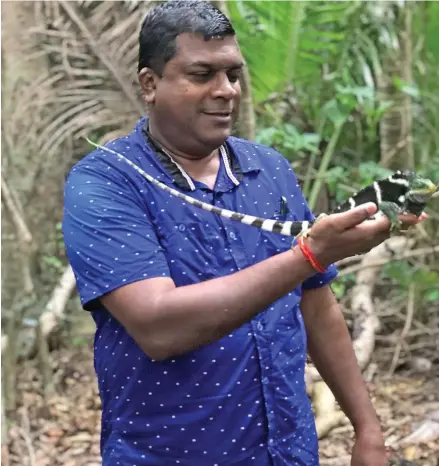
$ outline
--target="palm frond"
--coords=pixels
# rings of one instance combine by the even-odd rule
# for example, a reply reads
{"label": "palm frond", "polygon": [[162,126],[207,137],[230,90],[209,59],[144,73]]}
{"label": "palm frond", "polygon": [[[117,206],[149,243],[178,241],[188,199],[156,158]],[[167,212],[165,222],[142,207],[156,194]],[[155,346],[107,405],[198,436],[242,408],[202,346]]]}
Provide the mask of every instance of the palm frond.
{"label": "palm frond", "polygon": [[342,2],[310,2],[306,1],[286,2],[266,1],[262,2],[237,0],[229,3],[230,16],[236,27],[239,42],[244,55],[249,64],[256,102],[261,103],[273,92],[280,92],[287,85],[302,83],[311,80],[321,79],[323,64],[337,62],[334,58],[341,49],[341,45],[346,38],[344,29],[335,27],[344,21],[346,17],[353,14],[358,5]]}
{"label": "palm frond", "polygon": [[37,78],[33,86],[26,88],[21,99],[19,95],[11,106],[10,123],[12,141],[20,137],[20,122],[24,114],[34,114],[34,128],[27,134],[26,139],[38,153],[44,154],[46,161],[60,154],[65,141],[76,141],[93,130],[97,130],[102,143],[107,139],[106,134],[123,134],[130,130],[134,122],[145,112],[139,93],[137,78],[137,52],[138,30],[145,13],[150,6],[150,2],[85,2],[40,1],[33,4],[34,25],[30,28],[27,40],[31,45],[28,51],[29,60],[44,59],[47,63],[47,71]]}

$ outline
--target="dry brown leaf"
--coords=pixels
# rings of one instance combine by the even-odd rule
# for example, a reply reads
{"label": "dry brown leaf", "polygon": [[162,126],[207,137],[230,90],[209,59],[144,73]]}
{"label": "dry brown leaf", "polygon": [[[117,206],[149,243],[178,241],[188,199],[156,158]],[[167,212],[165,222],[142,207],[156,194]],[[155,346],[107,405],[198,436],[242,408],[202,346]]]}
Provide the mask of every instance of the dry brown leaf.
{"label": "dry brown leaf", "polygon": [[416,446],[410,445],[412,446],[406,447],[403,451],[403,455],[406,460],[410,460],[410,461],[414,460],[418,458],[418,450]]}
{"label": "dry brown leaf", "polygon": [[56,428],[52,428],[46,431],[46,436],[54,438],[54,437],[58,438],[63,436],[64,435],[64,431],[61,429],[54,427]]}
{"label": "dry brown leaf", "polygon": [[421,422],[414,432],[413,432],[408,436],[404,438],[400,441],[400,446],[416,445],[421,443],[425,443],[429,442],[434,441],[439,438],[439,423],[428,419]]}

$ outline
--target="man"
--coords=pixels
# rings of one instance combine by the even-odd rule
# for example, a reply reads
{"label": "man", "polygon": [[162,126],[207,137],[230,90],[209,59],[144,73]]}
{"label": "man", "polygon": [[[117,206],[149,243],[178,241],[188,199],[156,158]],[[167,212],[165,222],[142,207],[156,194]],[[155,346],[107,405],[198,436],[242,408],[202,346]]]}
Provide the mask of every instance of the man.
{"label": "man", "polygon": [[[288,238],[228,220],[185,203],[146,181],[134,168],[110,152],[94,150],[73,168],[66,181],[63,229],[68,256],[75,274],[82,303],[96,321],[95,365],[102,402],[102,425],[101,444],[103,465],[253,465],[318,466],[318,447],[313,415],[303,379],[307,345],[313,360],[352,422],[357,436],[351,463],[357,466],[384,466],[385,452],[380,427],[357,365],[342,314],[329,287],[337,272],[332,262],[371,249],[388,237],[389,223],[385,218],[362,223],[374,210],[374,205],[327,217],[313,227],[306,246],[315,259],[310,261]],[[197,199],[224,208],[266,218],[286,220],[310,220],[312,216],[287,160],[270,148],[229,136],[240,96],[239,77],[244,63],[230,23],[214,6],[201,2],[169,2],[155,7],[145,18],[140,34],[139,81],[149,116],[140,120],[132,133],[108,144],[154,178]]]}

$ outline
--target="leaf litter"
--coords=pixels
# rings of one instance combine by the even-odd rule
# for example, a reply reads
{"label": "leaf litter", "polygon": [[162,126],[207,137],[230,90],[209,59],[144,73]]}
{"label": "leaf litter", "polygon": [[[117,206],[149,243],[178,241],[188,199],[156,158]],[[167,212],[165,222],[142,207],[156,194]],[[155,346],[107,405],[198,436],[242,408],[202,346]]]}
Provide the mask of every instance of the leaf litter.
{"label": "leaf litter", "polygon": [[[50,355],[53,374],[50,390],[45,392],[37,360],[27,360],[20,363],[17,391],[18,406],[14,413],[8,413],[7,451],[2,450],[3,464],[11,466],[101,466],[100,447],[100,435],[101,405],[93,365],[92,345],[82,345],[55,350]],[[439,466],[439,368],[426,374],[419,375],[395,373],[390,377],[378,371],[368,386],[375,407],[382,423],[387,444],[392,453],[392,466]],[[348,424],[333,430],[319,442],[321,466],[350,466],[350,453],[354,440],[353,428]]]}

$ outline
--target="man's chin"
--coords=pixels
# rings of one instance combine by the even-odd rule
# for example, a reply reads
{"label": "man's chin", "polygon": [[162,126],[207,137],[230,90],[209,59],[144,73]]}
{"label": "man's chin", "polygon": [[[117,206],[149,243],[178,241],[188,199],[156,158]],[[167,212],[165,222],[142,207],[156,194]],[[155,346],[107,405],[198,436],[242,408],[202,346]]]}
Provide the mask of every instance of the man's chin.
{"label": "man's chin", "polygon": [[220,147],[232,133],[231,128],[230,128],[220,131],[216,130],[218,131],[213,132],[206,137],[204,138],[207,144],[214,149]]}
{"label": "man's chin", "polygon": [[217,147],[224,143],[227,138],[232,134],[232,124],[226,125],[204,125],[200,133],[200,139],[210,146],[215,146]]}

